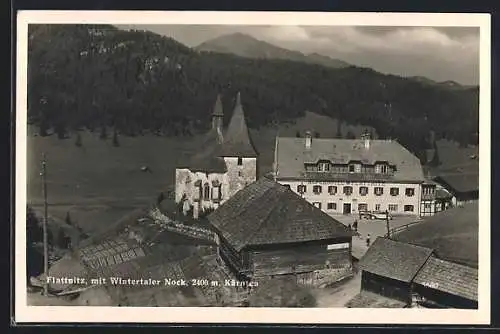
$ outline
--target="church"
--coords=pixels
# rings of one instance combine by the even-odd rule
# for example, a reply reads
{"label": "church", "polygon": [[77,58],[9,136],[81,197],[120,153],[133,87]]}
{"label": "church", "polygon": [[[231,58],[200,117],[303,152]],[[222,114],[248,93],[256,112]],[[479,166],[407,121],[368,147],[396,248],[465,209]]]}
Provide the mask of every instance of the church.
{"label": "church", "polygon": [[212,127],[206,134],[202,143],[194,154],[185,165],[177,166],[175,177],[175,202],[181,205],[185,214],[192,212],[193,218],[198,218],[203,212],[214,210],[240,190],[257,179],[257,159],[258,155],[251,140],[242,105],[240,92],[236,98],[234,110],[227,128],[223,129],[224,114],[220,94],[217,98],[212,115]]}

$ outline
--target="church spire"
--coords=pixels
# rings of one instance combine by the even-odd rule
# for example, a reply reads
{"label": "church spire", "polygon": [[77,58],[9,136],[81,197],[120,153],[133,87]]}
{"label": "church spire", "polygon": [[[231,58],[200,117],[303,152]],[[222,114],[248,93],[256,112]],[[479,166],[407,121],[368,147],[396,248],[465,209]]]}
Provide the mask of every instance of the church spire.
{"label": "church spire", "polygon": [[218,133],[222,134],[223,120],[223,109],[221,99],[221,95],[219,94],[218,93],[217,97],[212,115],[212,129],[216,129]]}
{"label": "church spire", "polygon": [[236,98],[236,104],[231,119],[224,137],[224,141],[222,149],[221,156],[232,157],[256,157],[257,154],[250,138],[249,131],[246,122],[241,100],[241,96],[239,91]]}

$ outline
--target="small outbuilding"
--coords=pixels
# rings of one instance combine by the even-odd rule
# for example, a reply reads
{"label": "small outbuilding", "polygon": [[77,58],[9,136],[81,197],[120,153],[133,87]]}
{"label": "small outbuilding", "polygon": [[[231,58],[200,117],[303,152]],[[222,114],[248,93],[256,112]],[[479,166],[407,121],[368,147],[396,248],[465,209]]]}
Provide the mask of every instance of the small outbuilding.
{"label": "small outbuilding", "polygon": [[401,302],[410,306],[412,298],[412,282],[416,275],[432,254],[434,250],[427,248],[378,237],[360,261],[358,266],[361,270],[361,293],[366,292],[372,293]]}

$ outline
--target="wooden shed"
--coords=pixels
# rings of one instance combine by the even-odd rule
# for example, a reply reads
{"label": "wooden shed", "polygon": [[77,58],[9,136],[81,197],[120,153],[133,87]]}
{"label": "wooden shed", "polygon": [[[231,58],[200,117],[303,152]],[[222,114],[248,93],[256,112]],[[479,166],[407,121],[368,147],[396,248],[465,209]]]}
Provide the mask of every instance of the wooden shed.
{"label": "wooden shed", "polygon": [[395,241],[390,239],[378,237],[360,261],[359,267],[362,271],[361,286],[361,292],[371,292],[389,298],[403,302],[407,305],[410,305],[412,300],[412,282],[414,278],[433,252],[432,249]]}
{"label": "wooden shed", "polygon": [[286,187],[266,178],[261,178],[240,191],[207,217],[208,220],[220,237],[218,252],[220,257],[238,278],[243,280],[271,278],[280,275],[295,275],[299,283],[320,285],[329,281],[334,281],[352,273],[351,243],[353,234],[350,229],[306,201]]}
{"label": "wooden shed", "polygon": [[478,305],[478,269],[444,260],[431,256],[418,273],[413,281],[413,291],[418,303],[430,308],[447,308],[470,309],[477,309]]}

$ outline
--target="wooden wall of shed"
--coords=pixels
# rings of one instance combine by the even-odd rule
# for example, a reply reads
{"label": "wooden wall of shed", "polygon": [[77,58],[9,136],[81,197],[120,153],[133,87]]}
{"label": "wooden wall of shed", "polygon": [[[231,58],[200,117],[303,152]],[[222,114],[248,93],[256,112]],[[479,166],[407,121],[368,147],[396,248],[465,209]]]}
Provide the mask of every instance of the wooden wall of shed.
{"label": "wooden wall of shed", "polygon": [[418,284],[413,284],[413,292],[434,304],[440,305],[444,308],[471,309],[478,309],[478,302],[476,301],[465,298],[437,290]]}
{"label": "wooden wall of shed", "polygon": [[362,272],[361,289],[363,291],[367,291],[375,293],[382,296],[394,299],[410,304],[411,302],[411,288],[410,283],[408,283],[377,275],[363,270]]}
{"label": "wooden wall of shed", "polygon": [[339,268],[352,267],[352,262],[350,248],[328,250],[326,244],[313,245],[291,246],[286,248],[270,250],[258,250],[248,251],[250,269],[253,271],[254,278],[260,276],[310,272],[327,268],[327,260],[331,269]]}
{"label": "wooden wall of shed", "polygon": [[234,274],[238,276],[243,269],[244,269],[243,264],[243,259],[241,253],[237,252],[224,238],[220,238],[220,243],[218,247],[218,255],[220,258],[227,266],[232,272]]}

